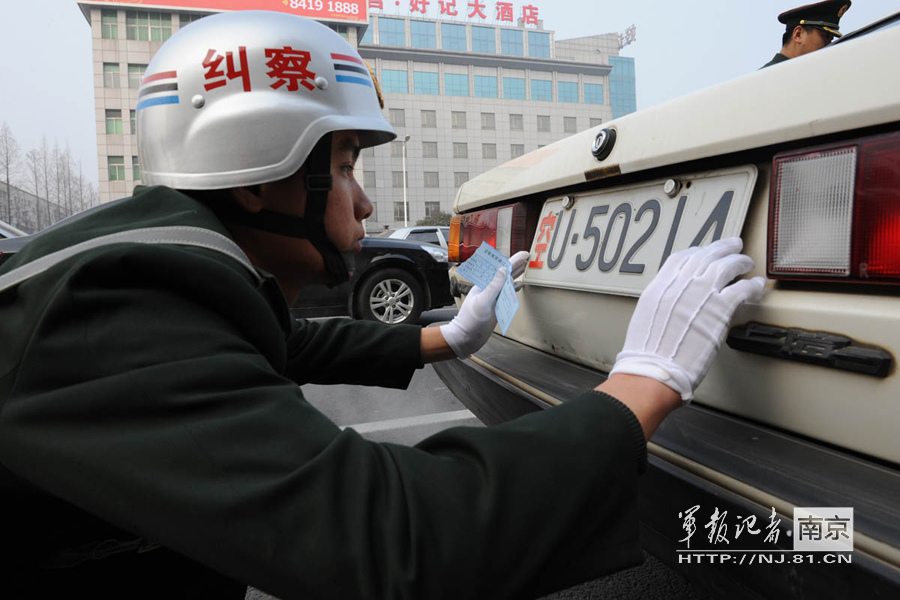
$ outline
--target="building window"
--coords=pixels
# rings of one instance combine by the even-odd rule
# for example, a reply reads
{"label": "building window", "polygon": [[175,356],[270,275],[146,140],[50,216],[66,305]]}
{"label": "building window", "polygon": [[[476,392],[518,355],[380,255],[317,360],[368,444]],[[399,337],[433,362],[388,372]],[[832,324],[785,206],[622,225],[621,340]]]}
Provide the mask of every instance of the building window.
{"label": "building window", "polygon": [[528,31],[528,38],[529,56],[540,58],[551,58],[550,43],[550,35],[547,33],[532,31]]}
{"label": "building window", "polygon": [[479,53],[496,53],[496,41],[494,28],[486,27],[472,26],[472,51]]}
{"label": "building window", "polygon": [[460,51],[467,51],[466,32],[466,26],[462,25],[446,23],[441,23],[442,43],[443,50]]}
{"label": "building window", "polygon": [[488,76],[474,75],[474,89],[476,97],[487,98],[497,98],[497,76]]}
{"label": "building window", "polygon": [[404,20],[381,17],[379,20],[379,44],[390,46],[406,46],[405,31],[405,24]]}
{"label": "building window", "polygon": [[510,131],[524,131],[523,115],[521,114],[509,114],[509,123]]}
{"label": "building window", "polygon": [[104,39],[118,39],[118,16],[116,10],[101,9],[101,37]]}
{"label": "building window", "polygon": [[525,153],[523,144],[511,144],[510,149],[511,154],[511,158],[516,158],[521,156]]}
{"label": "building window", "polygon": [[445,73],[445,96],[458,96],[465,97],[469,96],[469,80],[468,75],[460,74]]}
{"label": "building window", "polygon": [[128,40],[149,41],[149,13],[145,11],[134,11],[128,10],[126,13],[126,37]]}
{"label": "building window", "polygon": [[365,32],[359,41],[359,44],[374,44],[374,31],[373,18],[370,16]]}
{"label": "building window", "polygon": [[422,143],[423,155],[424,158],[438,158],[438,146],[437,142],[427,141]]}
{"label": "building window", "polygon": [[609,62],[613,68],[609,76],[610,94],[610,104],[612,108],[613,119],[636,111],[636,101],[635,78],[634,59],[629,57],[609,57]]}
{"label": "building window", "polygon": [[[392,187],[397,188],[403,188],[404,176],[404,171],[392,171]],[[406,183],[408,189],[409,185],[409,181],[407,176]]]}
{"label": "building window", "polygon": [[430,217],[438,215],[441,211],[440,202],[430,201],[425,201],[425,216]]}
{"label": "building window", "polygon": [[345,25],[340,25],[330,24],[329,27],[330,28],[337,33],[346,40],[349,41],[349,28]]}
{"label": "building window", "polygon": [[389,123],[394,126],[405,127],[405,109],[389,109]]}
{"label": "building window", "polygon": [[414,93],[418,95],[439,95],[439,77],[438,73],[418,71],[414,71],[413,75],[414,89]]}
{"label": "building window", "polygon": [[410,23],[410,29],[411,47],[418,48],[433,49],[437,49],[437,44],[435,24],[433,21],[418,21],[412,20]]}
{"label": "building window", "polygon": [[128,40],[161,42],[166,40],[171,36],[172,30],[171,13],[163,13],[140,11],[126,11],[126,36]]}
{"label": "building window", "polygon": [[140,88],[141,83],[146,71],[147,65],[129,64],[128,67],[128,87],[134,89]]}
{"label": "building window", "polygon": [[405,217],[406,215],[404,202],[394,202],[393,205],[394,208],[393,213],[393,221],[405,221]]}
{"label": "building window", "polygon": [[550,132],[551,128],[550,115],[537,115],[537,132]]}
{"label": "building window", "polygon": [[158,42],[167,41],[172,34],[172,19],[170,13],[159,13],[151,12],[149,15],[150,41]]}
{"label": "building window", "polygon": [[485,159],[497,159],[497,151],[496,144],[492,143],[482,143],[482,157]]}
{"label": "building window", "polygon": [[115,88],[120,87],[120,82],[119,78],[120,74],[120,69],[118,64],[110,63],[103,63],[103,79],[105,88]]}
{"label": "building window", "polygon": [[463,142],[453,142],[453,158],[468,158],[468,154],[467,143]]}
{"label": "building window", "polygon": [[391,157],[398,158],[402,158],[403,154],[403,150],[404,142],[400,141],[392,141],[390,143],[391,153]]}
{"label": "building window", "polygon": [[518,56],[524,56],[524,51],[523,34],[522,30],[516,29],[500,29],[501,43],[501,53],[505,55]]}
{"label": "building window", "polygon": [[111,110],[107,109],[105,112],[106,118],[106,133],[109,135],[120,135],[123,133],[122,126],[122,110]]}
{"label": "building window", "polygon": [[374,147],[369,147],[363,148],[360,153],[360,156],[365,157],[374,157],[375,155]]}
{"label": "building window", "polygon": [[439,188],[439,176],[438,172],[424,172],[424,188]]}
{"label": "building window", "polygon": [[587,104],[593,104],[600,105],[604,104],[603,84],[596,84],[584,83],[584,102]]}
{"label": "building window", "polygon": [[136,133],[136,110],[132,109],[130,112],[130,133],[135,136]]}
{"label": "building window", "polygon": [[398,70],[382,69],[382,88],[385,93],[398,93],[409,94],[407,70]]}
{"label": "building window", "polygon": [[531,79],[531,100],[536,101],[552,101],[552,81],[548,80],[541,80]]}
{"label": "building window", "polygon": [[133,181],[138,182],[142,179],[140,162],[139,161],[139,157],[135,156],[132,156]]}
{"label": "building window", "polygon": [[463,184],[468,181],[469,177],[468,172],[454,172],[454,187],[458,188]]}
{"label": "building window", "polygon": [[108,156],[108,172],[110,181],[125,181],[125,173],[124,156]]}
{"label": "building window", "polygon": [[371,189],[376,187],[376,171],[364,171],[364,180],[363,184],[365,189]]}
{"label": "building window", "polygon": [[481,113],[481,130],[496,130],[495,119],[495,113]]}
{"label": "building window", "polygon": [[191,23],[195,22],[201,19],[204,15],[199,14],[195,13],[181,13],[179,16],[179,21],[181,29]]}
{"label": "building window", "polygon": [[432,110],[421,110],[422,124],[422,128],[436,128],[436,111]]}
{"label": "building window", "polygon": [[573,133],[577,132],[577,121],[576,117],[563,117],[563,128],[565,133]]}
{"label": "building window", "polygon": [[452,111],[451,115],[452,129],[466,129],[466,113],[461,111]]}
{"label": "building window", "polygon": [[598,126],[602,124],[603,121],[602,118],[590,118],[590,128],[593,128]]}
{"label": "building window", "polygon": [[523,78],[503,77],[503,93],[504,99],[525,100],[525,79]]}
{"label": "building window", "polygon": [[578,86],[577,82],[558,82],[558,98],[559,102],[574,103],[578,103]]}

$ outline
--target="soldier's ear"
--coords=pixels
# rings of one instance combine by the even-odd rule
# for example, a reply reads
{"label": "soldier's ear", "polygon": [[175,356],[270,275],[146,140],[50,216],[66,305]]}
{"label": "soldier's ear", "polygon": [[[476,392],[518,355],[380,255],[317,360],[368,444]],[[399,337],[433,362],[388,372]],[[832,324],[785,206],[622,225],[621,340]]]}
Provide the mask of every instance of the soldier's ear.
{"label": "soldier's ear", "polygon": [[259,212],[263,207],[263,201],[260,195],[260,186],[252,186],[231,188],[230,193],[232,200],[245,211],[251,213]]}

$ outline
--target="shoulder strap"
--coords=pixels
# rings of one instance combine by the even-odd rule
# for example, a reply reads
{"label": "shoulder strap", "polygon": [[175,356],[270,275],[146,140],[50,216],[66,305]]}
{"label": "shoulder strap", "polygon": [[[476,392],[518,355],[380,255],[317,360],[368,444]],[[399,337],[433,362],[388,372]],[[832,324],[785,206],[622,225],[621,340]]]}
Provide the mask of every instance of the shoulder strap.
{"label": "shoulder strap", "polygon": [[120,243],[167,244],[198,246],[216,251],[231,257],[245,267],[259,281],[263,280],[238,245],[226,236],[207,229],[184,226],[146,228],[120,232],[88,240],[39,258],[0,276],[0,292],[15,286],[65,260],[82,252],[106,245]]}

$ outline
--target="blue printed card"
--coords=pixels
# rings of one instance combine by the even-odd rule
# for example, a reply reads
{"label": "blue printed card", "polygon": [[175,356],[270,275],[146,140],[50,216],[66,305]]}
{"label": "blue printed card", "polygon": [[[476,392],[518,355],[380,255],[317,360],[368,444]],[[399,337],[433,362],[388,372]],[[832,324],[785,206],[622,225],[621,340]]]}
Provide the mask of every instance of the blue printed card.
{"label": "blue printed card", "polygon": [[495,313],[502,332],[504,335],[519,307],[519,304],[511,274],[512,266],[507,257],[484,241],[480,246],[472,256],[458,267],[457,273],[483,289],[487,287],[493,279],[497,269],[503,267],[507,268],[507,279],[502,288],[495,307]]}

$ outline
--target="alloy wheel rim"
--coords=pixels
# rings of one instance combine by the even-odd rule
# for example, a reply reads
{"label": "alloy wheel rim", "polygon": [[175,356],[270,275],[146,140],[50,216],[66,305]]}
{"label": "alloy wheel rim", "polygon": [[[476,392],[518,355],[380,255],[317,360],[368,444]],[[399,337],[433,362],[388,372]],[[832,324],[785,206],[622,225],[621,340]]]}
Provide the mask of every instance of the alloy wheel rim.
{"label": "alloy wheel rim", "polygon": [[369,304],[371,310],[376,319],[387,324],[401,323],[409,318],[415,306],[415,299],[411,288],[404,282],[398,279],[385,279],[377,284],[370,293]]}

